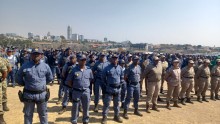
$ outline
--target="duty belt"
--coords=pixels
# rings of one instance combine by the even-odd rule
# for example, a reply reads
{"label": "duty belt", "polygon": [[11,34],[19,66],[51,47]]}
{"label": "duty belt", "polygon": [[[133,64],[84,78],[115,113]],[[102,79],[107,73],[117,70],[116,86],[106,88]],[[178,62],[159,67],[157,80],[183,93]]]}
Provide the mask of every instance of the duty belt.
{"label": "duty belt", "polygon": [[120,84],[109,84],[110,87],[119,89],[121,87]]}
{"label": "duty belt", "polygon": [[139,82],[130,82],[129,85],[135,85],[139,84]]}
{"label": "duty belt", "polygon": [[87,89],[82,89],[72,88],[73,90],[81,92],[83,92]]}
{"label": "duty belt", "polygon": [[191,79],[195,77],[183,77],[186,78],[190,78]]}
{"label": "duty belt", "polygon": [[24,92],[32,94],[40,94],[46,91],[46,89],[42,91],[33,91],[25,89],[23,89],[23,93]]}
{"label": "duty belt", "polygon": [[199,76],[202,78],[209,78],[207,77]]}

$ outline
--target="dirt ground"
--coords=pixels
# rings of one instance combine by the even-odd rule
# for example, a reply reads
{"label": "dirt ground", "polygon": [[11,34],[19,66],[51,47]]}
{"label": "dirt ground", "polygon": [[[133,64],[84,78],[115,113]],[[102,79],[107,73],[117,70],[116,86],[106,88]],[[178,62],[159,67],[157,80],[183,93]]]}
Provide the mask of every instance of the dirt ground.
{"label": "dirt ground", "polygon": [[[145,112],[145,102],[146,96],[142,97],[139,104],[140,111],[143,113],[143,117],[140,117],[133,115],[133,110],[132,103],[129,111],[129,115],[130,119],[128,120],[123,119],[123,124],[134,124],[132,123],[141,124],[220,124],[220,101],[211,101],[207,103],[200,103],[195,101],[195,95],[193,96],[194,104],[188,104],[185,106],[181,105],[183,108],[172,108],[172,110],[165,109],[165,103],[160,103],[160,101],[158,105],[160,112],[153,111],[149,114]],[[23,87],[18,87],[14,88],[8,87],[8,106],[10,107],[10,111],[6,112],[4,116],[7,124],[23,124],[24,116],[22,111],[23,109],[23,104],[19,100],[17,93]],[[67,108],[67,112],[61,115],[58,114],[58,112],[61,108],[61,105],[56,105],[58,90],[59,86],[55,84],[56,85],[50,86],[51,92],[51,97],[48,103],[48,118],[49,124],[70,124],[71,110],[71,102]],[[102,106],[100,106],[99,114],[92,111],[94,105],[93,101],[91,101],[90,112],[90,123],[100,123],[102,117],[101,113]],[[108,124],[117,124],[113,120],[113,109],[111,106],[110,111],[108,118]],[[35,110],[33,121],[34,124],[39,124],[39,120],[37,112]],[[79,123],[82,123],[82,115],[80,112],[80,117],[78,120]],[[162,95],[162,98],[165,98],[165,95]],[[121,116],[123,112],[121,108]],[[103,102],[101,100],[100,104]],[[209,90],[208,93],[209,95]]]}

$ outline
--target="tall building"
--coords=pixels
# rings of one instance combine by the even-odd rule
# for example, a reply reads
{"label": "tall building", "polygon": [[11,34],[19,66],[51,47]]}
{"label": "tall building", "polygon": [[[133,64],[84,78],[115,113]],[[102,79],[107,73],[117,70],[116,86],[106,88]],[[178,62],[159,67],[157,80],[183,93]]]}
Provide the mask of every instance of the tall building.
{"label": "tall building", "polygon": [[28,35],[28,39],[33,39],[34,38],[34,34],[31,32],[29,32]]}
{"label": "tall building", "polygon": [[67,28],[67,40],[71,40],[72,34],[72,29],[69,25]]}
{"label": "tall building", "polygon": [[107,42],[108,41],[106,37],[104,38],[104,42]]}
{"label": "tall building", "polygon": [[72,34],[72,38],[70,38],[74,41],[78,41],[79,39],[79,35],[77,34]]}
{"label": "tall building", "polygon": [[82,41],[80,42],[84,41],[84,35],[79,35],[78,39],[79,37],[79,41]]}

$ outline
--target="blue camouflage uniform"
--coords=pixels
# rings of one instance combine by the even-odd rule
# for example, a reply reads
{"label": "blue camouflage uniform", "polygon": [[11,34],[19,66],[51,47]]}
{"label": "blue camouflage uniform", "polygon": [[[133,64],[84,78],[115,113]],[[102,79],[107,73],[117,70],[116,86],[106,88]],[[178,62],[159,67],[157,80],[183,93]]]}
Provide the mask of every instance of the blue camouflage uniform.
{"label": "blue camouflage uniform", "polygon": [[24,86],[23,96],[24,100],[24,110],[23,108],[24,116],[24,124],[32,124],[33,116],[35,105],[36,103],[37,107],[37,111],[40,119],[40,123],[43,124],[48,124],[47,113],[47,105],[46,94],[47,96],[46,87],[47,89],[46,84],[47,84],[53,80],[53,76],[49,66],[46,63],[42,62],[36,65],[34,62],[35,61],[30,61],[26,63],[19,69],[19,70],[16,77],[16,82],[20,85]]}
{"label": "blue camouflage uniform", "polygon": [[121,93],[121,83],[123,82],[124,78],[123,69],[118,65],[109,64],[103,71],[102,76],[102,82],[105,84],[103,84],[106,88],[104,99],[103,113],[103,117],[107,117],[109,110],[110,103],[113,96],[114,112],[115,116],[119,116],[120,109],[119,105]]}
{"label": "blue camouflage uniform", "polygon": [[89,85],[90,87],[90,82],[93,78],[93,75],[91,69],[86,66],[84,70],[82,72],[79,66],[78,65],[72,69],[70,74],[68,76],[66,82],[72,82],[72,103],[73,101],[72,110],[72,117],[71,122],[75,124],[75,122],[76,124],[78,119],[79,113],[79,106],[81,100],[83,111],[83,116],[82,121],[85,122],[89,122],[89,116],[90,98],[90,92]]}
{"label": "blue camouflage uniform", "polygon": [[104,68],[108,66],[109,64],[110,63],[106,62],[97,61],[94,66],[93,69],[94,77],[95,81],[94,88],[94,98],[95,96],[94,101],[95,105],[99,103],[100,95],[101,93],[102,83],[103,85],[102,80],[102,75]]}
{"label": "blue camouflage uniform", "polygon": [[134,97],[134,101],[133,99],[134,104],[134,108],[137,109],[138,109],[138,103],[140,96],[140,78],[141,72],[141,68],[138,64],[135,68],[135,66],[136,65],[132,64],[126,69],[125,74],[128,79],[127,80],[127,96],[125,102],[124,109],[127,110],[129,109],[130,102],[133,97]]}

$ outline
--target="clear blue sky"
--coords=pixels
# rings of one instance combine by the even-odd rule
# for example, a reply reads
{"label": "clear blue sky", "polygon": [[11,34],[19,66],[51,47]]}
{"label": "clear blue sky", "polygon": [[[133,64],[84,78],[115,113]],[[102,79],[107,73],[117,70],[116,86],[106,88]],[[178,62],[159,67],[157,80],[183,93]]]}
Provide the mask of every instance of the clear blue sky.
{"label": "clear blue sky", "polygon": [[215,46],[220,46],[220,0],[5,0],[0,2],[0,33],[13,32],[26,37],[28,32],[33,32],[34,34],[45,35],[49,31],[55,35],[64,35],[66,38],[67,25],[72,26],[73,33],[83,34],[85,38],[102,40],[106,36],[109,40],[120,41],[130,40],[137,43],[142,42],[157,44],[161,43],[188,44]]}

